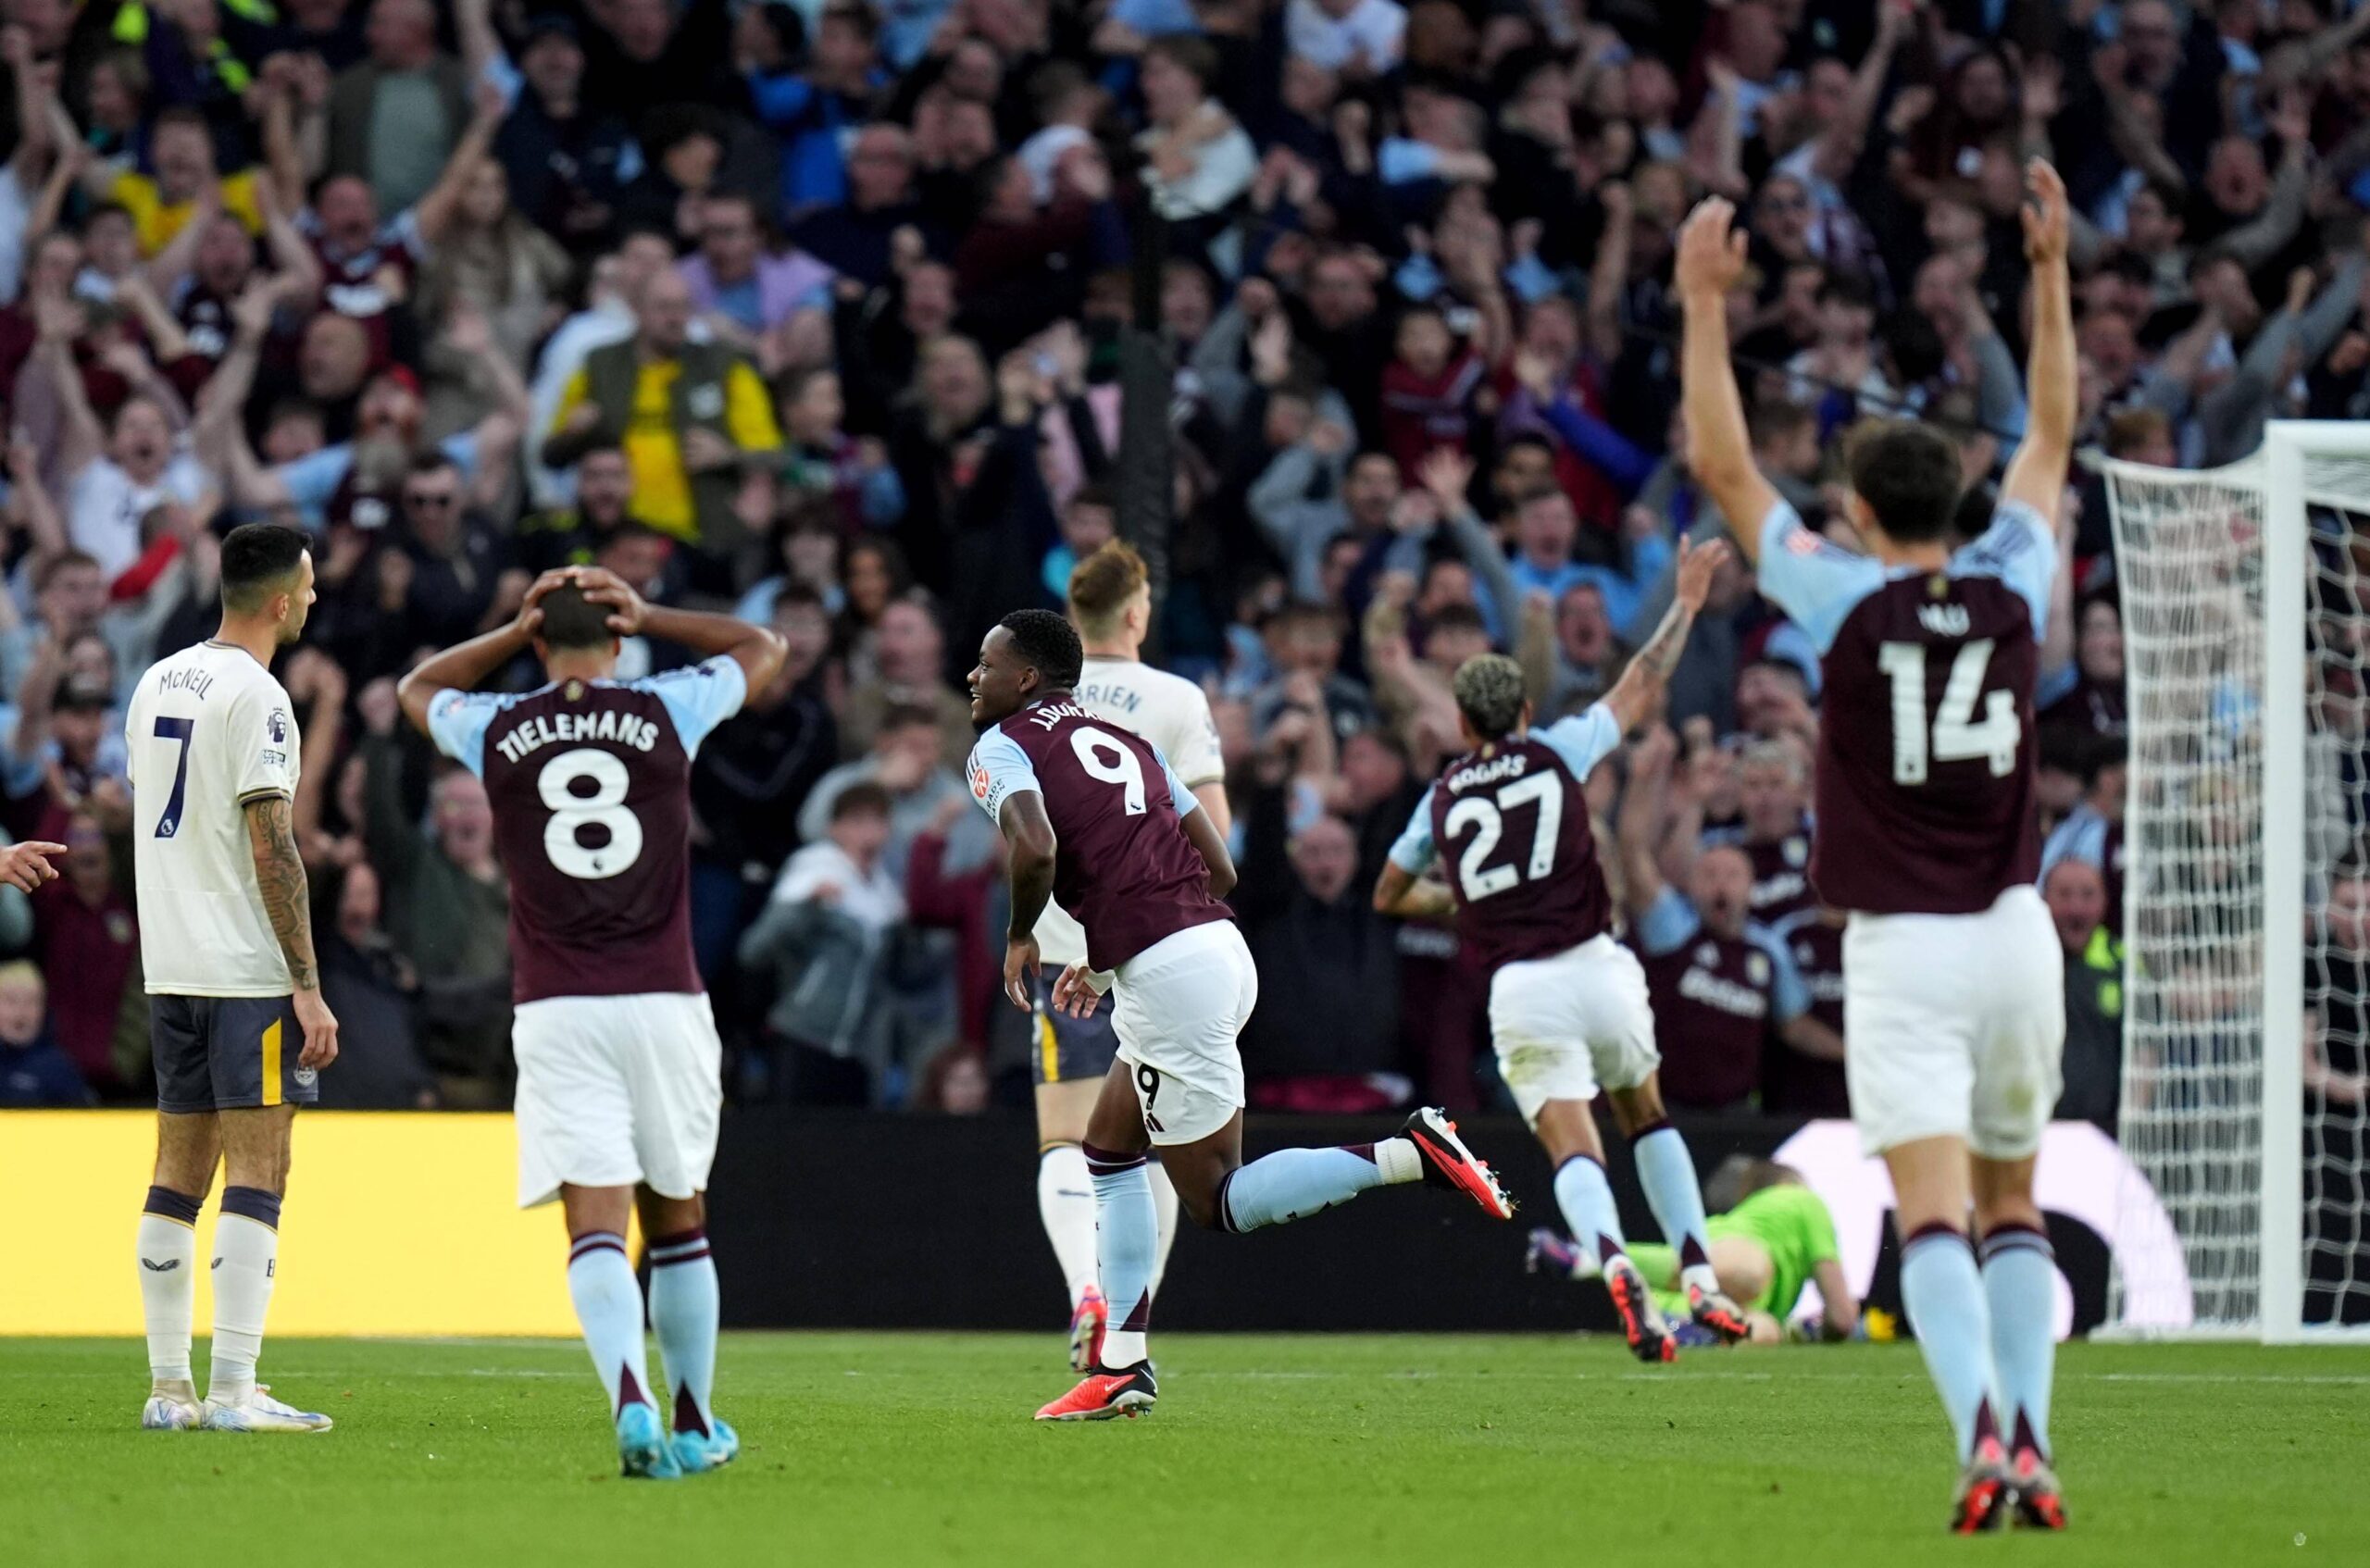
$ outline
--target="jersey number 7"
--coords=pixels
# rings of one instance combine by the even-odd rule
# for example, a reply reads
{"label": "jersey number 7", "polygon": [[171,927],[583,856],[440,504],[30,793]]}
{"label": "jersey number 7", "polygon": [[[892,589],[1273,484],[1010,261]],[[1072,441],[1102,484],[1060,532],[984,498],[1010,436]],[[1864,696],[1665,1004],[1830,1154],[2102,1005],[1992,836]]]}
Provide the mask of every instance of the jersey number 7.
{"label": "jersey number 7", "polygon": [[156,738],[177,742],[176,769],[166,803],[154,835],[161,840],[175,837],[183,810],[190,747],[193,736],[194,719],[159,716],[155,720],[154,733]]}

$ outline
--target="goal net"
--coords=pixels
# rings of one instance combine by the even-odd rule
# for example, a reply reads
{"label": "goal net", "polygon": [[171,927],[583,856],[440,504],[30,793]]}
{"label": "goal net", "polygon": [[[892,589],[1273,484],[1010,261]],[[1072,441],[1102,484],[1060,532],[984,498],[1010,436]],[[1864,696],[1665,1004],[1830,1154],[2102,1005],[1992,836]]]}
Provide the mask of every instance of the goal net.
{"label": "goal net", "polygon": [[2364,977],[2370,958],[2370,887],[2362,873],[2370,761],[2364,736],[2370,660],[2370,426],[2274,422],[2254,457],[2208,473],[2104,465],[2115,542],[2127,671],[2129,764],[2122,840],[2127,971],[2120,1143],[2178,1232],[2181,1245],[2145,1261],[2118,1256],[2110,1285],[2109,1325],[2292,1340],[2344,1331],[2370,1335],[2370,1209],[2365,1209]]}

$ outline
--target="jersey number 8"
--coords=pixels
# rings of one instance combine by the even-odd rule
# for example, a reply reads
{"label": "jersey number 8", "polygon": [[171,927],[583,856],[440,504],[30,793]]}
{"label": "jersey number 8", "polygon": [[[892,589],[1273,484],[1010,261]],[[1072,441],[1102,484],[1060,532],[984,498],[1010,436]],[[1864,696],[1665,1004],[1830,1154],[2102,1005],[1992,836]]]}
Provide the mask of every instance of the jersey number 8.
{"label": "jersey number 8", "polygon": [[[629,789],[627,765],[613,753],[592,748],[577,748],[554,756],[538,774],[537,788],[543,805],[553,814],[544,831],[544,848],[552,865],[564,874],[582,880],[604,879],[623,873],[637,862],[643,844],[642,827],[625,803]],[[606,841],[595,847],[581,842],[580,830],[596,826],[606,830]],[[573,787],[579,779],[590,779],[594,787],[591,795],[579,795]]]}
{"label": "jersey number 8", "polygon": [[[1493,798],[1469,797],[1457,801],[1446,816],[1445,830],[1452,838],[1471,823],[1477,830],[1458,863],[1458,877],[1467,904],[1512,889],[1523,880],[1541,880],[1553,871],[1564,803],[1561,778],[1552,770],[1535,774],[1502,788]],[[1539,808],[1527,867],[1512,864],[1482,869],[1503,835],[1504,811],[1534,802]]]}
{"label": "jersey number 8", "polygon": [[1926,712],[1927,649],[1919,643],[1888,642],[1879,645],[1878,662],[1891,680],[1894,744],[1893,778],[1898,784],[1915,785],[1927,782],[1931,763],[1986,759],[1993,777],[2005,777],[2015,767],[2022,734],[2014,694],[1996,690],[1986,696],[1984,718],[1977,723],[1973,716],[1994,645],[1990,638],[1965,642],[1957,651],[1929,735]]}

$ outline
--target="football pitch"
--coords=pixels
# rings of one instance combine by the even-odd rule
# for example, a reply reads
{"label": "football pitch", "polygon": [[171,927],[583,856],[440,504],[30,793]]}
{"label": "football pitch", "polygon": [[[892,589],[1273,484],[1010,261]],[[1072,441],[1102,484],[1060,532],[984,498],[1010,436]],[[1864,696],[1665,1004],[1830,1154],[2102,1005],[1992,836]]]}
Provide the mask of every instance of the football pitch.
{"label": "football pitch", "polygon": [[1756,1568],[1946,1561],[2214,1565],[2370,1562],[2370,1350],[2072,1345],[2063,1350],[2054,1424],[2075,1528],[2067,1536],[1950,1542],[1940,1529],[1950,1481],[1940,1412],[1910,1344],[1690,1353],[1672,1367],[1640,1368],[1607,1338],[1523,1337],[1163,1337],[1161,1407],[1136,1422],[1041,1427],[1029,1413],[1069,1385],[1054,1336],[730,1334],[721,1350],[717,1407],[743,1434],[744,1456],[726,1473],[670,1484],[619,1481],[585,1355],[574,1342],[281,1340],[267,1345],[264,1372],[294,1404],[332,1412],[338,1429],[317,1437],[142,1433],[135,1425],[146,1375],[134,1340],[0,1340],[0,1561],[39,1568],[85,1564],[597,1565],[608,1563],[1033,1564],[1114,1561],[1141,1564],[1750,1562]]}

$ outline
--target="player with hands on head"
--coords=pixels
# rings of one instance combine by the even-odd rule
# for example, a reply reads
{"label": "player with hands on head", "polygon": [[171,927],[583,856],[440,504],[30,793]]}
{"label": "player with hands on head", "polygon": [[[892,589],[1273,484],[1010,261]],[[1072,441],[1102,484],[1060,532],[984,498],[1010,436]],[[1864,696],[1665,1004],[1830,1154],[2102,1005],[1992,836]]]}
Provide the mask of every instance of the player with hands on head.
{"label": "player with hands on head", "polygon": [[[1587,778],[1631,729],[1657,712],[1728,547],[1719,541],[1680,545],[1673,604],[1606,695],[1581,714],[1536,730],[1520,666],[1502,654],[1480,654],[1459,668],[1453,683],[1466,752],[1444,765],[1392,848],[1373,894],[1378,911],[1403,918],[1453,919],[1460,937],[1491,966],[1490,1022],[1502,1076],[1555,1167],[1554,1191],[1574,1241],[1536,1238],[1574,1277],[1603,1277],[1634,1353],[1649,1363],[1674,1359],[1677,1342],[1626,1248],[1591,1103],[1604,1088],[1661,1229],[1678,1251],[1691,1316],[1721,1339],[1735,1340],[1749,1331],[1744,1315],[1721,1291],[1709,1257],[1704,1210],[1690,1153],[1662,1106],[1656,1071],[1660,1059],[1644,972],[1636,956],[1612,935],[1612,907],[1584,795]],[[1446,880],[1426,878],[1437,865]]]}
{"label": "player with hands on head", "polygon": [[1006,996],[1026,1012],[1041,961],[1035,924],[1053,898],[1083,927],[1089,955],[1055,982],[1055,1002],[1075,1015],[1109,991],[1119,1047],[1088,1125],[1084,1150],[1097,1201],[1097,1269],[1112,1321],[1093,1348],[1084,1381],[1037,1412],[1040,1420],[1097,1420],[1150,1410],[1158,1395],[1147,1346],[1157,1223],[1146,1160],[1156,1153],[1188,1213],[1201,1226],[1237,1233],[1309,1216],[1376,1186],[1423,1181],[1458,1191],[1497,1218],[1511,1217],[1512,1202],[1437,1109],[1416,1112],[1400,1135],[1363,1146],[1289,1149],[1242,1163],[1243,1074],[1236,1040],[1257,999],[1257,970],[1222,898],[1236,878],[1223,836],[1155,745],[1093,715],[1077,701],[1084,660],[1079,632],[1060,615],[1027,609],[1008,616],[987,634],[969,681],[974,719],[986,727],[967,769],[972,793],[1010,843],[1011,913],[1004,973]]}
{"label": "player with hands on head", "polygon": [[1765,593],[1810,635],[1824,655],[1812,884],[1824,903],[1850,912],[1845,936],[1847,1080],[1865,1149],[1886,1159],[1897,1197],[1903,1300],[1950,1422],[1962,1469],[1949,1521],[1953,1531],[2064,1526],[2065,1515],[2047,1437],[2053,1367],[2053,1254],[2032,1193],[2035,1154],[2061,1081],[2064,978],[2052,921],[2039,896],[2033,688],[2059,547],[2052,520],[2063,495],[2077,414],[2065,191],[2054,169],[2032,160],[2022,222],[2032,279],[2027,427],[1986,532],[1954,548],[1960,457],[1945,432],[1915,422],[1870,422],[1847,446],[1848,516],[1868,553],[1847,552],[1814,534],[1752,467],[1742,401],[1728,360],[1726,297],[1742,268],[1745,240],[1725,201],[1704,201],[1681,228],[1676,273],[1685,317],[1681,390],[1695,473],[1721,507]]}
{"label": "player with hands on head", "polygon": [[[131,837],[159,1108],[156,1164],[136,1238],[153,1386],[141,1422],[148,1429],[290,1432],[327,1431],[331,1418],[284,1405],[256,1381],[256,1366],[277,1272],[278,1232],[294,1106],[317,1101],[317,1077],[338,1055],[338,1021],[321,996],[306,871],[293,819],[302,758],[293,701],[268,669],[273,657],[302,636],[315,594],[313,562],[303,533],[273,524],[249,524],[232,530],[220,543],[220,621],[216,636],[159,661],[141,677],[126,713],[126,742],[134,810]],[[199,1403],[190,1365],[197,1218],[218,1161],[226,1175],[210,1268],[216,1309],[209,1391]]]}
{"label": "player with hands on head", "polygon": [[[738,1455],[739,1437],[711,1408],[720,1296],[705,1226],[704,1192],[715,1154],[721,1099],[721,1046],[692,955],[689,908],[690,769],[702,740],[774,678],[787,650],[780,635],[729,617],[652,605],[605,568],[568,566],[537,578],[510,623],[427,659],[395,691],[404,716],[485,784],[500,853],[510,879],[520,1207],[561,1201],[569,1238],[568,1287],[629,1476],[666,1479],[717,1468]],[[638,1208],[652,1266],[647,1315],[657,1332],[671,1395],[662,1412],[646,1370],[643,1297],[624,1246],[630,1218]],[[614,678],[622,639],[645,634],[690,649],[700,662],[633,681]],[[525,693],[476,692],[473,689],[531,652],[547,682]]]}

